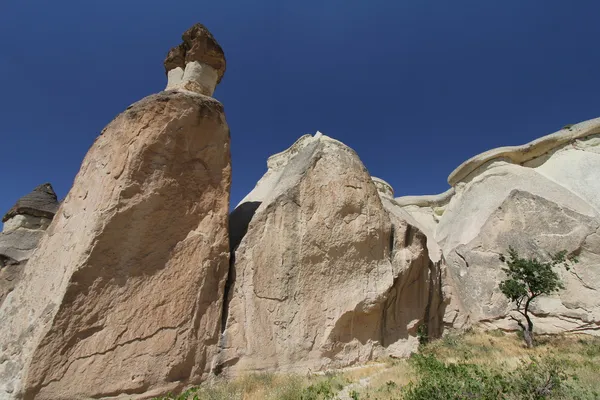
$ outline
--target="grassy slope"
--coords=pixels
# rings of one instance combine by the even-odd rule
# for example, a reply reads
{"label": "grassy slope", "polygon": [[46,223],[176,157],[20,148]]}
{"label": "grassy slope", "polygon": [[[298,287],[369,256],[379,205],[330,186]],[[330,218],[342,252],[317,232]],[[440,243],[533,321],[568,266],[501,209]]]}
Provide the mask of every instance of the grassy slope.
{"label": "grassy slope", "polygon": [[[475,365],[485,371],[507,374],[531,362],[532,356],[540,364],[555,363],[565,378],[565,382],[570,388],[559,394],[558,389],[539,399],[563,398],[600,399],[600,338],[581,335],[564,335],[537,337],[537,346],[533,349],[527,349],[520,338],[513,334],[508,335],[500,331],[483,333],[470,332],[460,335],[449,335],[422,348],[422,354],[433,356],[447,365],[451,363],[461,365]],[[368,387],[358,392],[360,399],[385,400],[404,398],[401,388],[410,382],[417,383],[419,378],[413,363],[409,360],[394,361],[387,371],[373,379]],[[526,398],[525,395],[518,395],[514,398]],[[497,398],[508,398],[501,396]]]}
{"label": "grassy slope", "polygon": [[[471,367],[483,371],[473,379],[479,381],[481,376],[502,376],[500,380],[512,382],[520,378],[525,385],[533,387],[545,382],[545,369],[536,369],[533,375],[529,375],[530,368],[523,374],[509,375],[526,365],[531,368],[531,356],[541,365],[546,365],[548,360],[560,371],[564,385],[560,390],[555,387],[545,395],[527,397],[522,394],[507,397],[503,394],[485,398],[579,399],[600,399],[600,338],[580,335],[537,337],[537,347],[531,350],[525,348],[517,336],[499,332],[467,333],[460,335],[448,335],[442,339],[423,347],[422,354],[431,356],[447,365],[466,366],[468,372]],[[266,374],[249,375],[232,381],[216,381],[178,396],[165,398],[183,400],[311,400],[334,399],[344,387],[352,386],[343,391],[345,398],[375,400],[410,399],[423,398],[408,395],[405,390],[410,383],[418,386],[420,377],[439,380],[443,386],[446,379],[451,385],[456,377],[449,375],[446,370],[437,371],[435,376],[426,375],[415,366],[415,360],[390,360],[382,364],[374,364],[363,367],[319,375],[301,376]],[[457,397],[445,397],[439,398],[482,398],[477,396]],[[434,392],[439,389],[433,387]]]}

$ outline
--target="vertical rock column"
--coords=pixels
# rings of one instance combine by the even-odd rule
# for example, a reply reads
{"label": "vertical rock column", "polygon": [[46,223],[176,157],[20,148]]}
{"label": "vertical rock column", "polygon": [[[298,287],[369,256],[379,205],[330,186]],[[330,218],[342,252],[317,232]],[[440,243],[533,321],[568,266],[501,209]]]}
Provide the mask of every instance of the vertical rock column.
{"label": "vertical rock column", "polygon": [[216,86],[221,80],[225,72],[226,64],[223,51],[210,32],[202,24],[196,24],[182,35],[183,43],[171,49],[165,61],[165,67],[168,77],[168,82],[166,90],[175,89],[184,89],[207,95],[212,96]]}
{"label": "vertical rock column", "polygon": [[103,130],[88,153],[71,189],[38,249],[25,268],[23,280],[6,299],[0,310],[3,327],[0,333],[0,399],[65,399],[110,397],[147,398],[200,382],[207,374],[219,338],[221,308],[229,257],[227,222],[231,168],[229,131],[221,103],[209,96],[224,72],[225,58],[219,45],[203,26],[197,24],[184,34],[184,44],[171,51],[164,64],[170,77],[173,55],[184,53],[181,68],[187,69],[190,63],[206,58],[221,66],[216,75],[202,75],[202,85],[169,85],[174,89],[150,96],[130,106]]}
{"label": "vertical rock column", "polygon": [[230,275],[221,350],[214,370],[230,376],[249,372],[271,370],[301,372],[347,366],[386,355],[405,356],[418,347],[417,329],[424,324],[437,328],[441,310],[439,275],[429,258],[426,236],[406,221],[387,210],[381,198],[393,196],[392,187],[380,180],[374,181],[355,152],[339,141],[318,133],[314,137],[306,134],[284,152],[272,156],[267,160],[268,171],[232,213],[230,219],[233,264]]}

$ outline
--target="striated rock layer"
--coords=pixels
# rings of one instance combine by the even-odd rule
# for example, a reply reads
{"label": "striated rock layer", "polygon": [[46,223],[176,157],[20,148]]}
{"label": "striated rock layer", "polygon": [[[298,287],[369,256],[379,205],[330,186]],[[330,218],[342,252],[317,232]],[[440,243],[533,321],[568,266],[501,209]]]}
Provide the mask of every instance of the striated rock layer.
{"label": "striated rock layer", "polygon": [[0,310],[0,399],[67,399],[113,397],[132,398],[147,397],[181,389],[185,385],[198,383],[207,376],[218,345],[223,294],[229,262],[227,222],[231,167],[228,129],[221,104],[212,98],[185,90],[164,92],[150,96],[132,105],[107,126],[88,153],[71,189],[38,249],[25,268],[23,280],[6,299]]}
{"label": "striated rock layer", "polygon": [[50,184],[46,183],[37,187],[30,193],[18,200],[16,204],[11,208],[3,218],[4,223],[3,230],[0,234],[0,307],[6,297],[14,288],[21,278],[24,266],[33,253],[55,214],[59,205],[56,194]]}
{"label": "striated rock layer", "polygon": [[600,334],[600,196],[600,118],[581,123],[521,146],[507,147],[488,151],[465,162],[450,175],[449,181],[454,187],[444,195],[423,197],[407,197],[395,199],[404,209],[427,226],[428,236],[436,241],[446,259],[456,289],[454,298],[464,306],[461,322],[470,321],[488,328],[517,329],[516,323],[508,318],[509,304],[499,291],[498,284],[504,277],[498,255],[506,252],[509,246],[515,247],[522,256],[547,258],[550,254],[564,249],[578,256],[580,262],[570,271],[562,270],[561,275],[566,284],[566,289],[553,296],[542,297],[535,301],[533,311],[536,316],[536,327],[540,332],[555,333],[570,331]]}
{"label": "striated rock layer", "polygon": [[409,354],[418,345],[417,330],[420,325],[428,326],[432,337],[440,334],[444,306],[440,265],[429,260],[425,235],[401,218],[386,209],[369,174],[354,151],[341,143],[318,133],[315,137],[304,136],[285,152],[272,156],[268,162],[269,170],[253,190],[232,213],[230,223],[233,257],[228,288],[228,307],[224,316],[224,329],[217,369],[233,374],[245,371],[268,370],[290,371],[345,366],[386,354],[401,356]]}
{"label": "striated rock layer", "polygon": [[182,35],[183,43],[171,49],[166,58],[164,64],[168,79],[167,90],[176,89],[183,89],[211,96],[217,84],[222,80],[226,67],[226,62],[224,52],[213,36],[203,24],[195,24]]}

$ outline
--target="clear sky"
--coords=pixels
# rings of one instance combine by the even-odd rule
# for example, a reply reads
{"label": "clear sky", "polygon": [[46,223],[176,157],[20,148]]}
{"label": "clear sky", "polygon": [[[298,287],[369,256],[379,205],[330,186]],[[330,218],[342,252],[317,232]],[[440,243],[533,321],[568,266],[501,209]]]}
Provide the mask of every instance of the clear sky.
{"label": "clear sky", "polygon": [[450,172],[467,158],[497,146],[521,144],[559,129],[565,125],[600,116],[600,0],[531,0],[419,0],[187,1],[144,0],[60,1],[0,0],[0,148],[2,152],[0,214],[6,212],[18,198],[44,182],[52,182],[60,198],[66,196],[85,154],[103,127],[132,102],[163,89],[166,83],[162,63],[169,48],[180,43],[180,34],[197,21],[206,25],[226,51],[227,71],[214,96],[223,103],[231,130],[233,167],[232,204],[237,204],[265,172],[267,157],[288,147],[303,134],[319,130],[355,149],[371,173],[390,182],[396,190],[396,196],[439,193],[449,188],[446,179]]}

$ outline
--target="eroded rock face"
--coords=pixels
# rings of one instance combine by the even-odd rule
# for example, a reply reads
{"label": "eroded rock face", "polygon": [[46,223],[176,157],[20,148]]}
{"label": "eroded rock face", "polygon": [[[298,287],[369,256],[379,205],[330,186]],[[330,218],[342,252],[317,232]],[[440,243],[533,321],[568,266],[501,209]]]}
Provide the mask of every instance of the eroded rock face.
{"label": "eroded rock face", "polygon": [[55,193],[51,185],[47,183],[36,187],[32,192],[18,200],[16,204],[7,212],[3,219],[4,224],[3,230],[0,234],[0,306],[5,298],[14,288],[21,277],[24,265],[31,256],[55,214],[59,204]]}
{"label": "eroded rock face", "polygon": [[205,26],[197,23],[182,35],[183,43],[171,49],[166,58],[164,64],[168,79],[167,90],[174,89],[183,89],[211,96],[217,84],[221,81],[226,69],[226,62],[224,53],[221,47]]}
{"label": "eroded rock face", "polygon": [[563,249],[578,256],[580,262],[570,271],[560,271],[567,288],[553,296],[539,298],[534,304],[536,330],[540,332],[553,333],[572,331],[600,334],[600,203],[600,182],[597,175],[600,170],[600,119],[583,122],[525,145],[490,150],[465,162],[450,175],[449,182],[455,186],[444,198],[444,202],[435,204],[418,197],[395,199],[402,209],[422,221],[424,215],[439,214],[427,223],[429,235],[434,237],[442,251],[455,286],[453,297],[464,306],[457,327],[465,326],[465,320],[490,328],[518,329],[515,322],[507,318],[510,306],[497,287],[504,278],[499,253],[506,253],[509,246],[515,247],[521,256],[545,258]]}
{"label": "eroded rock face", "polygon": [[415,228],[385,209],[372,179],[355,152],[339,142],[319,133],[313,137],[305,135],[286,151],[269,158],[269,170],[249,195],[245,198],[231,215],[231,232],[234,261],[231,271],[223,337],[217,368],[233,374],[245,371],[268,370],[291,371],[350,365],[384,354],[406,355],[417,347],[416,329],[423,323],[429,323],[432,336],[439,335],[442,305],[439,267],[429,260],[425,236]]}
{"label": "eroded rock face", "polygon": [[221,307],[229,257],[227,222],[230,180],[229,132],[220,103],[212,98],[187,91],[174,90],[150,96],[132,105],[105,128],[88,153],[71,189],[38,249],[27,265],[22,282],[6,299],[0,310],[3,328],[0,332],[0,399],[60,399],[113,397],[134,398],[163,394],[201,381],[209,372],[220,334]]}
{"label": "eroded rock face", "polygon": [[32,192],[18,200],[16,204],[6,213],[2,220],[3,224],[11,219],[19,215],[25,215],[49,219],[51,220],[54,216],[58,208],[57,196],[52,187],[48,182],[35,188]]}

